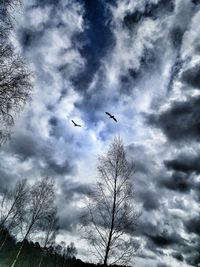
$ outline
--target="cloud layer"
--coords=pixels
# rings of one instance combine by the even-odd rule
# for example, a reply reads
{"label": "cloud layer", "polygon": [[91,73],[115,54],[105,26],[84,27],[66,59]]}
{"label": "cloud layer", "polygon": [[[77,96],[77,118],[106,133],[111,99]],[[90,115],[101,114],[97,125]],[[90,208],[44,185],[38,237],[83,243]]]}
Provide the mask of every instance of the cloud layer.
{"label": "cloud layer", "polygon": [[[48,175],[56,177],[58,189],[58,206],[62,231],[75,233],[80,211],[79,201],[87,193],[88,185],[95,181],[97,157],[99,153],[103,153],[114,136],[120,134],[124,141],[128,157],[136,163],[136,171],[134,179],[137,205],[142,211],[138,226],[137,235],[142,245],[140,254],[137,259],[137,266],[155,266],[159,267],[180,266],[196,266],[200,263],[199,246],[199,197],[200,191],[199,168],[200,150],[199,142],[200,86],[200,31],[198,26],[200,22],[200,2],[187,0],[132,0],[108,1],[94,0],[74,1],[70,0],[50,1],[25,0],[21,14],[16,16],[15,34],[12,38],[15,45],[22,53],[35,73],[34,95],[17,122],[13,131],[12,140],[4,146],[0,153],[1,167],[0,179],[2,187],[4,182],[13,183],[17,179],[27,177],[31,180],[40,176]],[[115,114],[119,123],[114,122],[106,117],[105,111]],[[81,124],[82,128],[73,128],[72,119]]]}

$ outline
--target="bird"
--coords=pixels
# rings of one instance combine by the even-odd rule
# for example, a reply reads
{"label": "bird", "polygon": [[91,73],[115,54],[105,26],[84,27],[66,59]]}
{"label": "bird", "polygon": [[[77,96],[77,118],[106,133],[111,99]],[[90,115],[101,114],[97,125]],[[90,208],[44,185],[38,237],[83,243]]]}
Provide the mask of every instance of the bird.
{"label": "bird", "polygon": [[74,127],[78,126],[76,127],[80,127],[82,126],[76,123],[72,120],[71,120],[74,125]]}
{"label": "bird", "polygon": [[109,112],[104,112],[110,117],[108,118],[112,118],[116,123],[117,121],[117,119],[113,116],[115,115],[111,115]]}

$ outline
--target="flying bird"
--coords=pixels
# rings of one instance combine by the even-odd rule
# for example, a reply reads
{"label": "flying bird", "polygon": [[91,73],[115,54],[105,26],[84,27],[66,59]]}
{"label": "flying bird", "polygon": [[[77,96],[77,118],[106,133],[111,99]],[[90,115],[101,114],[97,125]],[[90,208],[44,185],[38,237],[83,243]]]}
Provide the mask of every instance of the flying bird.
{"label": "flying bird", "polygon": [[111,115],[109,112],[104,112],[110,117],[108,118],[112,118],[116,123],[117,121],[117,119],[113,116],[115,115]]}
{"label": "flying bird", "polygon": [[78,126],[76,127],[80,127],[82,126],[76,123],[72,120],[72,122],[74,125],[74,127]]}

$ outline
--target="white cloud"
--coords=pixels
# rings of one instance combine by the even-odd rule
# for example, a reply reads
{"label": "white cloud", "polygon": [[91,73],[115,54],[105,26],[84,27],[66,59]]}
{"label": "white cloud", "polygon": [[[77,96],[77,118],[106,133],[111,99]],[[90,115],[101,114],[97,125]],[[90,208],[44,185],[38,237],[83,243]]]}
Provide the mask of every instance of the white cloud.
{"label": "white cloud", "polygon": [[[198,29],[199,11],[191,18],[191,7],[188,1],[177,1],[174,14],[163,15],[156,19],[145,17],[131,31],[124,27],[123,22],[125,16],[136,11],[143,12],[147,3],[158,4],[158,0],[149,1],[145,0],[119,0],[116,6],[110,7],[111,13],[111,31],[114,41],[104,57],[100,59],[101,64],[99,69],[94,75],[91,82],[84,92],[78,90],[71,79],[85,69],[87,61],[80,52],[80,48],[84,45],[77,36],[90,27],[84,19],[84,6],[75,1],[62,1],[53,11],[51,6],[32,8],[30,2],[26,0],[22,16],[17,17],[16,33],[20,34],[24,27],[36,32],[40,31],[35,41],[24,52],[36,75],[35,80],[35,89],[32,100],[16,124],[13,134],[14,139],[24,135],[29,137],[37,147],[36,157],[32,156],[24,161],[12,151],[1,152],[0,156],[8,174],[14,177],[16,172],[20,176],[25,175],[33,179],[49,170],[51,175],[57,175],[54,169],[70,161],[73,169],[68,173],[58,174],[59,180],[65,181],[71,179],[84,183],[95,181],[97,156],[106,151],[108,145],[115,134],[121,134],[131,158],[141,164],[135,177],[136,188],[139,193],[153,192],[158,200],[160,208],[149,212],[144,211],[143,220],[150,223],[160,234],[165,226],[165,220],[170,218],[169,232],[179,229],[182,236],[187,237],[181,223],[181,219],[187,216],[192,217],[198,210],[197,202],[193,194],[184,195],[159,187],[158,182],[165,178],[169,178],[170,174],[164,167],[163,160],[170,159],[177,156],[181,151],[185,153],[197,151],[198,145],[192,144],[192,148],[186,143],[178,147],[169,142],[165,134],[159,129],[155,129],[145,122],[144,114],[154,112],[158,114],[170,108],[174,100],[188,99],[188,93],[183,92],[181,81],[176,80],[173,85],[171,91],[168,91],[168,85],[172,75],[172,68],[176,61],[178,53],[171,43],[170,32],[173,26],[181,26],[185,32],[179,56],[183,59],[191,57],[190,63],[197,59],[197,54],[193,57],[199,38]],[[163,260],[170,264],[169,257],[157,256],[156,252],[146,250],[148,255],[157,257],[157,261],[137,259],[138,266],[156,266],[156,262]],[[98,105],[104,98],[101,108],[96,105],[92,111],[87,101],[87,95],[94,95]],[[73,213],[76,208],[76,204],[70,203],[68,210],[64,200],[59,210]],[[118,120],[118,124],[108,119],[104,113],[108,107],[114,113]],[[147,62],[148,67],[141,61],[145,56],[146,51],[152,52],[154,63]],[[99,116],[97,121],[89,121],[86,112],[93,112]],[[86,98],[87,109],[83,111],[77,106]],[[71,118],[81,124],[82,128],[75,128],[71,122]],[[126,83],[120,82],[123,75],[131,79]],[[142,236],[141,242],[146,244],[148,237]],[[131,78],[130,69],[139,75]],[[144,200],[138,197],[141,208]],[[50,158],[56,166],[51,166]],[[78,38],[74,44],[74,35]],[[191,204],[195,210],[190,211]],[[50,18],[52,11],[55,16]],[[177,266],[175,260],[172,266]],[[143,167],[143,173],[139,169]],[[18,40],[17,46],[21,45]],[[55,120],[50,124],[51,119]]]}

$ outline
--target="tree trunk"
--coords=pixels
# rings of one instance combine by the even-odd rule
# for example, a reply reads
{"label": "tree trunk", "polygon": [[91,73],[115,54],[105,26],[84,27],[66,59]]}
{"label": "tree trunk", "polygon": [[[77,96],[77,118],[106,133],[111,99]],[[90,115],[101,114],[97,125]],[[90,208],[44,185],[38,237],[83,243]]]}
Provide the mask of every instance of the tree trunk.
{"label": "tree trunk", "polygon": [[115,218],[116,201],[116,197],[117,195],[116,191],[117,181],[118,174],[117,173],[117,168],[116,171],[115,175],[114,192],[113,202],[112,213],[112,217],[110,229],[108,241],[106,249],[105,257],[104,258],[104,262],[103,266],[105,267],[107,266],[108,256],[110,250],[110,246],[112,238],[113,231]]}
{"label": "tree trunk", "polygon": [[0,251],[1,251],[6,242],[8,236],[7,232],[3,242],[2,243],[0,247]]}
{"label": "tree trunk", "polygon": [[14,267],[16,264],[18,260],[19,256],[20,256],[24,246],[25,240],[26,239],[24,239],[17,254],[11,266],[12,267]]}
{"label": "tree trunk", "polygon": [[111,229],[109,235],[108,241],[106,249],[105,257],[104,258],[104,262],[103,266],[106,267],[107,265],[108,256],[110,248],[110,245],[112,237],[113,225],[111,225]]}
{"label": "tree trunk", "polygon": [[43,254],[40,259],[40,261],[38,267],[41,267],[42,266],[43,258]]}
{"label": "tree trunk", "polygon": [[25,241],[29,234],[33,226],[33,224],[31,224],[23,240],[19,250],[11,266],[11,267],[15,267],[16,264],[19,258],[19,256],[20,256],[24,246]]}

